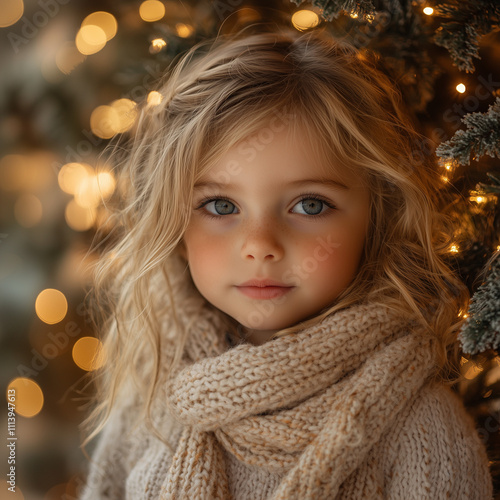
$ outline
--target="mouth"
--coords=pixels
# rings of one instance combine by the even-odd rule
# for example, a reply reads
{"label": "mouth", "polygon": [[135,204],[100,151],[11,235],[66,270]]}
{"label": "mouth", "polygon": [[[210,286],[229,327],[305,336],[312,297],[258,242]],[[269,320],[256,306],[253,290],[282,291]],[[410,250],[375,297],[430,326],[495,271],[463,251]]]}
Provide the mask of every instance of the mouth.
{"label": "mouth", "polygon": [[283,284],[277,281],[268,279],[260,280],[253,279],[245,282],[237,286],[238,290],[243,294],[251,298],[260,299],[270,299],[280,297],[290,292],[295,286]]}

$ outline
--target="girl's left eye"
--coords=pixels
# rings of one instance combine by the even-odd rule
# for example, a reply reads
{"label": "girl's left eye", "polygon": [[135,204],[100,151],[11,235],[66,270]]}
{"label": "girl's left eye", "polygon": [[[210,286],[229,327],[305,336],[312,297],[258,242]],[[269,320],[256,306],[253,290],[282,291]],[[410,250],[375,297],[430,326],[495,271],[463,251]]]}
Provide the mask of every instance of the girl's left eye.
{"label": "girl's left eye", "polygon": [[[329,209],[327,208],[335,208],[324,200],[314,197],[303,197],[294,207],[294,208],[298,207],[298,211],[294,213],[313,216],[322,215]],[[323,210],[326,208],[327,210]]]}

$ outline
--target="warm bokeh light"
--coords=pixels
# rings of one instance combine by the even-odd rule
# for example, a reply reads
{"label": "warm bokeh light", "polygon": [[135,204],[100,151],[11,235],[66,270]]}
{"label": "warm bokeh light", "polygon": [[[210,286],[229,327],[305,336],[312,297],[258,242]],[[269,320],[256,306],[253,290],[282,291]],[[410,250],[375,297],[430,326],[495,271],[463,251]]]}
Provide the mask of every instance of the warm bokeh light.
{"label": "warm bokeh light", "polygon": [[[25,500],[25,498],[23,494],[18,485],[19,484],[16,484],[15,489],[15,491],[9,491],[8,495],[6,498],[9,500]],[[2,479],[1,481],[0,479],[0,485],[1,491],[7,491],[7,490],[11,485],[6,481]]]}
{"label": "warm bokeh light", "polygon": [[77,190],[74,197],[75,201],[80,207],[85,208],[96,208],[102,202],[96,175],[92,175],[82,181]]}
{"label": "warm bokeh light", "polygon": [[149,49],[150,53],[157,53],[161,51],[165,46],[166,48],[167,43],[164,39],[160,38],[156,38],[151,41],[151,45]]}
{"label": "warm bokeh light", "polygon": [[238,9],[236,13],[238,18],[238,22],[242,24],[248,24],[260,20],[262,16],[256,9],[248,7],[244,7],[239,9]]}
{"label": "warm bokeh light", "polygon": [[50,166],[50,157],[42,152],[37,152],[29,155],[9,154],[0,159],[0,190],[7,191],[24,191],[38,192],[43,191],[53,180],[53,172]]}
{"label": "warm bokeh light", "polygon": [[99,206],[103,200],[108,199],[114,191],[115,187],[115,181],[113,176],[110,172],[102,171],[95,175],[90,176],[82,180],[75,193],[75,201],[81,208],[95,208]]}
{"label": "warm bokeh light", "polygon": [[500,382],[500,366],[495,366],[485,374],[485,385],[488,387],[499,382]]}
{"label": "warm bokeh light", "polygon": [[69,194],[75,194],[82,182],[92,174],[92,169],[89,165],[82,163],[70,163],[63,165],[58,174],[58,184],[63,191]]}
{"label": "warm bokeh light", "polygon": [[55,60],[57,68],[64,74],[69,74],[80,64],[86,59],[86,56],[79,51],[76,46],[73,42],[66,42],[59,48],[56,54]]}
{"label": "warm bokeh light", "polygon": [[458,245],[454,244],[450,247],[450,252],[453,253],[458,253],[459,251]]}
{"label": "warm bokeh light", "polygon": [[433,14],[434,13],[434,9],[431,7],[426,7],[423,9],[423,13],[426,15],[430,15],[429,16]]}
{"label": "warm bokeh light", "polygon": [[131,128],[137,116],[136,103],[132,100],[125,98],[121,98],[123,99],[118,99],[112,102],[110,106],[116,113],[118,117],[118,125],[115,130],[115,133],[123,133]]}
{"label": "warm bokeh light", "polygon": [[24,156],[16,154],[10,154],[3,157],[0,161],[0,176],[2,180],[0,184],[0,188],[5,191],[15,191],[20,189],[24,186],[26,159]]}
{"label": "warm bokeh light", "polygon": [[32,194],[24,194],[17,199],[14,206],[14,214],[17,222],[24,227],[29,228],[34,226],[40,222],[43,213],[42,204],[39,198]]}
{"label": "warm bokeh light", "polygon": [[154,106],[160,104],[163,98],[163,97],[160,92],[154,91],[150,91],[147,98],[147,103]]}
{"label": "warm bokeh light", "polygon": [[115,36],[117,32],[117,22],[114,16],[107,12],[101,11],[97,11],[87,16],[82,22],[81,26],[89,26],[93,25],[98,27],[104,31],[107,41],[111,40]]}
{"label": "warm bokeh light", "polygon": [[460,93],[464,93],[466,90],[466,86],[462,83],[461,83],[456,86],[456,90]]}
{"label": "warm bokeh light", "polygon": [[165,7],[163,3],[157,0],[146,0],[140,5],[139,12],[140,16],[144,21],[151,22],[157,21],[161,19],[165,14]]}
{"label": "warm bokeh light", "polygon": [[117,111],[110,106],[102,105],[94,109],[90,118],[90,127],[93,133],[97,136],[104,139],[108,139],[114,136],[121,127],[120,118]]}
{"label": "warm bokeh light", "polygon": [[[470,195],[469,200],[472,202],[474,202],[480,205],[483,204],[487,203],[489,200],[489,196],[485,195],[477,194],[475,194],[471,196]],[[494,196],[490,198],[493,199],[497,199]]]}
{"label": "warm bokeh light", "polygon": [[360,16],[357,15],[359,14],[355,12],[351,12],[349,15],[351,18],[356,19]]}
{"label": "warm bokeh light", "polygon": [[12,380],[8,385],[6,394],[9,395],[9,390],[15,390],[15,412],[20,415],[26,417],[32,417],[38,414],[43,407],[44,399],[43,393],[39,385],[33,380],[23,377],[19,377]]}
{"label": "warm bokeh light", "polygon": [[81,27],[76,36],[75,43],[78,50],[85,55],[90,55],[99,52],[106,44],[107,39],[104,30],[98,26],[92,25],[87,25]]}
{"label": "warm bokeh light", "polygon": [[0,27],[6,27],[10,26],[14,24],[22,17],[24,10],[24,4],[22,0],[0,0]]}
{"label": "warm bokeh light", "polygon": [[67,300],[63,293],[58,290],[49,288],[42,291],[37,297],[35,304],[35,310],[38,317],[44,322],[48,324],[54,324],[63,320],[66,315],[68,308]]}
{"label": "warm bokeh light", "polygon": [[464,377],[469,380],[473,379],[483,371],[483,367],[474,363],[473,363],[471,367],[468,368],[464,374]]}
{"label": "warm bokeh light", "polygon": [[66,494],[67,483],[61,483],[54,486],[48,490],[45,494],[43,498],[43,500],[60,500],[64,499],[69,498]]}
{"label": "warm bokeh light", "polygon": [[451,180],[446,176],[441,176],[441,180],[445,183],[447,183]]}
{"label": "warm bokeh light", "polygon": [[299,10],[293,14],[291,21],[294,27],[298,30],[305,30],[317,26],[319,22],[319,18],[317,14],[310,10]]}
{"label": "warm bokeh light", "polygon": [[88,207],[89,208],[81,207],[75,200],[71,200],[67,205],[65,209],[65,218],[66,222],[70,228],[76,231],[84,231],[88,230],[92,227],[95,222],[96,218],[96,212],[94,208]]}
{"label": "warm bokeh light", "polygon": [[96,337],[82,337],[73,346],[72,354],[75,364],[84,370],[89,371],[95,370],[101,367],[105,361],[105,353],[101,342]]}
{"label": "warm bokeh light", "polygon": [[102,171],[97,174],[96,179],[98,188],[102,198],[105,200],[109,198],[113,193],[115,189],[115,183],[116,185],[115,179],[112,173],[106,171]]}
{"label": "warm bokeh light", "polygon": [[176,26],[177,35],[183,38],[187,38],[188,37],[193,33],[194,29],[192,26],[184,24],[185,23],[177,23]]}

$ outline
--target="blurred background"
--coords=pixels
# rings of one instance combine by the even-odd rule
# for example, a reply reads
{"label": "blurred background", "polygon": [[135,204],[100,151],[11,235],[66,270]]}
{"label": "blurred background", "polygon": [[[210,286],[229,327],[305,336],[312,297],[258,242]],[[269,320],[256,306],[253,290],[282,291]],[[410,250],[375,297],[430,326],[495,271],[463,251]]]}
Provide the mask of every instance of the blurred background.
{"label": "blurred background", "polygon": [[[426,138],[415,155],[415,166],[426,155],[434,155],[436,146],[466,127],[460,120],[468,113],[481,113],[491,119],[482,134],[499,129],[500,109],[491,108],[500,93],[500,43],[498,10],[487,11],[492,2],[448,2],[436,2],[388,0],[374,3],[373,11],[364,10],[368,2],[318,2],[297,4],[286,0],[145,1],[21,0],[0,0],[0,378],[7,398],[0,419],[6,441],[2,444],[0,498],[37,500],[76,499],[81,488],[88,460],[80,448],[82,437],[79,429],[91,391],[85,376],[105,360],[83,302],[91,282],[87,267],[97,256],[88,250],[93,242],[106,246],[108,204],[118,202],[112,170],[99,155],[111,138],[130,129],[135,119],[135,105],[145,100],[153,107],[162,101],[154,85],[174,59],[198,41],[254,23],[283,24],[304,31],[325,26],[337,36],[351,40],[360,49],[378,53],[381,69],[388,73],[401,90],[417,126]],[[472,161],[453,143],[439,161],[444,206],[457,222],[455,243],[450,247],[450,259],[473,294],[481,282],[479,275],[491,254],[500,248],[500,221],[496,190],[479,190],[477,183],[491,183],[487,173],[499,172],[498,136],[490,137],[482,149],[469,149]],[[478,353],[462,355],[463,382],[456,388],[477,423],[479,433],[488,450],[497,493],[500,489],[500,360],[497,349],[485,344]],[[15,460],[15,493],[9,489],[9,457]],[[15,410],[9,411],[8,402],[15,390]],[[98,227],[102,241],[94,241]]]}

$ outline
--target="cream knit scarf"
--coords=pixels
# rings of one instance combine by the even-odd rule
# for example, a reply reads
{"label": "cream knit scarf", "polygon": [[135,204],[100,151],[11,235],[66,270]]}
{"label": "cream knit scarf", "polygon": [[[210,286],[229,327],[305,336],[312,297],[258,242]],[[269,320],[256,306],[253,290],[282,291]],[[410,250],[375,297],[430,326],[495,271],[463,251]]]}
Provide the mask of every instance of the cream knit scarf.
{"label": "cream knit scarf", "polygon": [[260,346],[242,344],[228,350],[221,335],[209,321],[188,340],[187,353],[183,366],[167,385],[167,403],[174,417],[185,425],[162,491],[162,499],[191,500],[231,499],[225,469],[223,447],[245,464],[260,466],[284,476],[272,499],[302,499],[337,498],[341,485],[363,462],[368,453],[390,427],[397,415],[422,386],[434,367],[433,341],[419,329],[381,306],[357,305],[331,315],[318,324],[300,332],[272,340]]}

